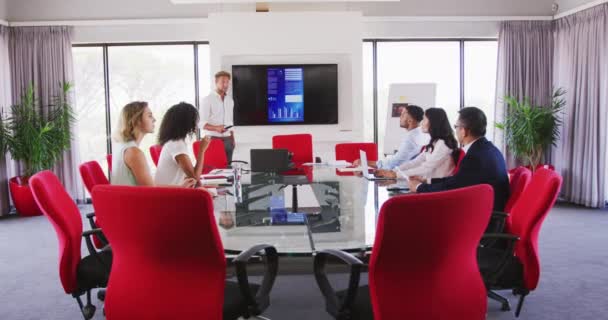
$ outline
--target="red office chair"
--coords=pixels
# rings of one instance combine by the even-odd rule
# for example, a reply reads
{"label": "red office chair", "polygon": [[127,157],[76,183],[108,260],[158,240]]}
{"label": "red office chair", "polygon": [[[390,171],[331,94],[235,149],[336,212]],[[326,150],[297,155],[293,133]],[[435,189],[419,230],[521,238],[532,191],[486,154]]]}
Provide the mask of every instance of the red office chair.
{"label": "red office chair", "polygon": [[[238,283],[226,280],[226,260],[213,211],[213,204],[210,194],[200,189],[131,187],[130,186],[97,186],[93,192],[93,203],[98,217],[112,246],[115,262],[109,281],[105,308],[107,319],[233,319],[258,315],[269,306],[269,294],[275,278],[278,266],[278,256],[275,248],[267,245],[256,246],[242,253],[235,259]],[[248,285],[246,263],[255,254],[262,250],[266,252],[267,268],[261,285]]]}
{"label": "red office chair", "polygon": [[460,165],[462,161],[466,154],[462,148],[459,149],[459,154],[458,159],[452,172],[452,175],[454,175],[458,172],[459,168]]}
{"label": "red office chair", "polygon": [[293,154],[292,160],[296,167],[300,167],[304,163],[313,162],[313,153],[312,136],[309,134],[294,134],[290,135],[281,135],[273,136],[272,141],[272,149],[286,149]]}
{"label": "red office chair", "polygon": [[[535,171],[540,169],[543,168],[555,171],[555,167],[553,165],[549,164],[539,164],[535,167]],[[518,170],[519,167],[515,167],[517,168],[511,169],[508,172],[510,176],[517,170]],[[530,165],[525,166],[528,170],[532,171],[532,166]]]}
{"label": "red office chair", "polygon": [[[59,245],[59,273],[61,282],[65,292],[72,295],[77,301],[85,319],[91,319],[95,312],[95,307],[91,302],[91,289],[102,288],[106,287],[112,263],[112,256],[110,251],[103,251],[97,252],[93,247],[91,235],[100,233],[99,229],[83,232],[82,220],[78,208],[72,199],[63,188],[58,178],[51,171],[43,171],[33,176],[29,182],[35,199],[44,214],[51,222],[57,234]],[[81,258],[81,237],[85,237],[87,247],[89,252],[88,256]],[[82,304],[81,296],[86,293],[87,302],[86,306]]]}
{"label": "red office chair", "polygon": [[366,152],[367,157],[368,161],[378,161],[378,149],[377,144],[373,143],[344,143],[342,144],[337,144],[335,147],[335,154],[336,160],[344,160],[352,163],[356,160],[360,158],[360,150]]}
{"label": "red office chair", "polygon": [[[97,161],[89,161],[79,166],[80,175],[89,194],[91,194],[94,187],[98,185],[106,185],[110,184],[101,167]],[[102,235],[98,237],[93,235],[93,240],[96,248],[100,249],[108,245],[107,239]],[[87,213],[86,216],[92,229],[96,229],[98,228],[97,224],[95,220],[95,213]]]}
{"label": "red office chair", "polygon": [[543,222],[556,200],[563,180],[556,172],[549,169],[541,168],[533,175],[527,190],[534,190],[530,192],[524,192],[511,210],[512,222],[509,234],[485,234],[483,239],[501,239],[508,242],[504,249],[495,247],[489,248],[479,248],[479,261],[480,269],[490,297],[502,303],[502,311],[510,310],[509,301],[492,290],[512,289],[514,294],[520,295],[515,315],[519,316],[525,297],[538,286],[540,275],[540,261],[538,253],[538,236]]}
{"label": "red office chair", "polygon": [[[212,139],[209,144],[205,152],[204,159],[203,174],[206,174],[213,170],[218,169],[225,169],[234,163],[238,163],[247,164],[247,162],[239,160],[235,160],[228,162],[223,142],[220,140]],[[192,146],[195,157],[198,153],[200,148],[200,141],[195,141]]]}
{"label": "red office chair", "polygon": [[159,158],[162,150],[162,145],[157,144],[150,147],[149,150],[151,157],[155,166],[159,166],[158,165]]}
{"label": "red office chair", "polygon": [[92,194],[93,188],[98,185],[105,185],[110,184],[101,167],[97,161],[89,161],[79,166],[79,170],[84,184],[88,192]]}
{"label": "red office chair", "polygon": [[[513,207],[523,194],[531,180],[532,176],[532,172],[525,167],[519,167],[514,170],[510,180],[510,196],[505,206],[505,213],[511,213]],[[505,230],[508,232],[511,226],[511,216],[510,214],[506,217],[505,224]]]}
{"label": "red office chair", "polygon": [[[427,320],[452,319],[480,320],[485,319],[487,303],[486,292],[477,264],[476,251],[480,239],[486,227],[493,205],[493,189],[488,184],[442,192],[400,196],[394,197],[385,202],[379,214],[374,245],[372,249],[369,267],[369,287],[358,287],[360,274],[363,264],[360,260],[345,252],[334,250],[325,250],[318,253],[314,262],[315,278],[326,300],[326,310],[337,319],[423,319]],[[335,256],[350,265],[351,273],[348,290],[335,293],[324,271],[328,256]],[[463,218],[468,223],[462,224]]]}
{"label": "red office chair", "polygon": [[107,176],[111,176],[112,166],[112,155],[110,154],[109,153],[106,157],[106,159],[108,167],[109,175]]}

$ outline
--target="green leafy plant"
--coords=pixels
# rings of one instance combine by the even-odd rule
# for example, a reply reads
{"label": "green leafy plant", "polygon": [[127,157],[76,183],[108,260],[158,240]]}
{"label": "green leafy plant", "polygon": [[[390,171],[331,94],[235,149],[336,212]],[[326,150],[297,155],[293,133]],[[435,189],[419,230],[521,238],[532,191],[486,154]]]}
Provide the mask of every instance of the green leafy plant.
{"label": "green leafy plant", "polygon": [[23,95],[20,103],[12,106],[8,115],[0,117],[0,149],[10,152],[12,158],[23,163],[24,167],[22,174],[25,181],[34,174],[40,171],[52,168],[61,157],[64,151],[70,148],[71,138],[71,128],[75,120],[74,113],[69,100],[69,94],[72,86],[68,83],[63,83],[59,94],[52,98],[50,105],[40,107],[35,97],[34,89],[31,85]]}
{"label": "green leafy plant", "polygon": [[523,161],[525,165],[530,165],[533,170],[541,163],[545,151],[551,146],[555,146],[559,138],[560,133],[559,128],[562,123],[561,114],[565,105],[565,101],[563,97],[566,91],[562,89],[556,89],[553,94],[550,106],[535,106],[531,104],[529,98],[525,98],[521,102],[511,96],[507,96],[504,100],[508,106],[504,122],[500,123],[496,123],[496,127],[505,132],[507,146],[519,160]]}

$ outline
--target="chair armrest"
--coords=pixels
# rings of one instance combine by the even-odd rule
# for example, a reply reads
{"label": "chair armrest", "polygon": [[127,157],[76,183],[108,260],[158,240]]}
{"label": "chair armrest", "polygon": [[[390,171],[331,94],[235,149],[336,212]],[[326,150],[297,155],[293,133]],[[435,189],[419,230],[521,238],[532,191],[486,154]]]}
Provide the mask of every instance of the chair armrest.
{"label": "chair armrest", "polygon": [[504,212],[497,211],[493,211],[491,215],[489,224],[488,229],[485,233],[499,233],[504,231],[504,227],[506,222],[506,220],[509,216],[509,214]]}
{"label": "chair armrest", "polygon": [[[98,252],[93,245],[92,241],[91,239],[93,235],[95,235],[99,238],[101,235],[103,238],[103,234],[101,229],[93,229],[91,230],[87,230],[82,233],[82,235],[85,239],[86,244],[90,255],[97,259],[100,264],[105,267],[106,271],[109,273],[111,269],[111,265],[108,265],[106,261],[103,261],[99,255]],[[107,245],[106,248],[108,247]]]}
{"label": "chair armrest", "polygon": [[[488,225],[485,231],[486,234],[491,234],[500,233],[504,232],[504,228],[506,223],[506,220],[509,215],[508,213],[497,211],[493,211],[490,218]],[[496,239],[487,238],[480,241],[481,246],[488,247],[492,246],[496,243]]]}
{"label": "chair armrest", "polygon": [[[333,250],[329,249],[318,252],[314,259],[314,272],[317,283],[326,301],[326,308],[328,312],[336,317],[350,313],[358,290],[360,279],[360,275],[361,271],[364,266],[363,262],[350,254],[339,250]],[[339,301],[334,289],[328,279],[325,268],[329,256],[337,258],[349,265],[350,269],[350,275],[347,293],[343,301]]]}
{"label": "chair armrest", "polygon": [[507,240],[511,243],[513,244],[520,239],[519,237],[511,234],[505,233],[487,233],[482,236],[482,239],[500,239]]}
{"label": "chair armrest", "polygon": [[[499,233],[491,233],[482,235],[482,241],[486,240],[502,240],[507,242],[506,247],[502,248],[492,248],[492,250],[502,251],[500,256],[494,265],[490,267],[483,276],[484,280],[488,283],[492,284],[496,282],[501,276],[505,270],[510,260],[514,255],[515,245],[520,238],[516,236],[511,234]],[[478,250],[478,259],[481,257],[480,253],[483,252]],[[483,250],[482,246],[479,250]]]}
{"label": "chair armrest", "polygon": [[96,223],[94,219],[95,217],[95,212],[90,212],[92,213],[88,213],[85,215],[88,220],[91,227],[91,229],[97,229]]}
{"label": "chair armrest", "polygon": [[[89,221],[90,226],[92,230],[96,229],[100,228],[96,225],[96,221],[94,220],[95,214],[95,212],[92,212],[85,215],[86,217]],[[109,244],[108,240],[107,239],[103,233],[98,233],[100,234],[96,234],[97,239],[101,242],[103,246],[108,246]]]}
{"label": "chair armrest", "polygon": [[[236,267],[237,279],[241,293],[247,304],[250,313],[256,316],[262,313],[270,304],[270,300],[269,295],[275,281],[278,270],[278,253],[275,247],[267,244],[261,244],[253,247],[239,254],[233,261]],[[250,287],[247,272],[247,265],[251,258],[263,250],[266,257],[266,266],[261,286],[258,291],[255,297],[253,297]]]}

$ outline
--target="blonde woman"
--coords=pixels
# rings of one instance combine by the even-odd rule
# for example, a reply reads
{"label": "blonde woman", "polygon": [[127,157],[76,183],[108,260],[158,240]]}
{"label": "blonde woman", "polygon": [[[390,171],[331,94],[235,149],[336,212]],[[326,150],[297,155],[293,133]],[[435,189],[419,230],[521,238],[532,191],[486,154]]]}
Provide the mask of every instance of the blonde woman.
{"label": "blonde woman", "polygon": [[[140,101],[136,101],[130,103],[123,107],[120,115],[119,126],[114,138],[116,142],[113,149],[111,182],[115,185],[146,186],[154,186],[154,180],[149,169],[144,153],[139,146],[146,134],[153,133],[156,120],[146,102]],[[185,187],[192,187],[196,184],[196,180],[192,179],[185,179],[181,185]]]}

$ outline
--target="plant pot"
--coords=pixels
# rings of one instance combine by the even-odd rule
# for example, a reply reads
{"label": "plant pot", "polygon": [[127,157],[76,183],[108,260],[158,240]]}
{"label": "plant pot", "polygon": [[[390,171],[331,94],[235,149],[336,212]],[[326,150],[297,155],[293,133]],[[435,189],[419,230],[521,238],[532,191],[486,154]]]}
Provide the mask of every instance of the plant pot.
{"label": "plant pot", "polygon": [[42,211],[39,208],[34,198],[31,190],[28,185],[26,180],[21,177],[14,177],[9,180],[9,187],[12,199],[16,209],[17,213],[22,216],[37,216],[42,215]]}

